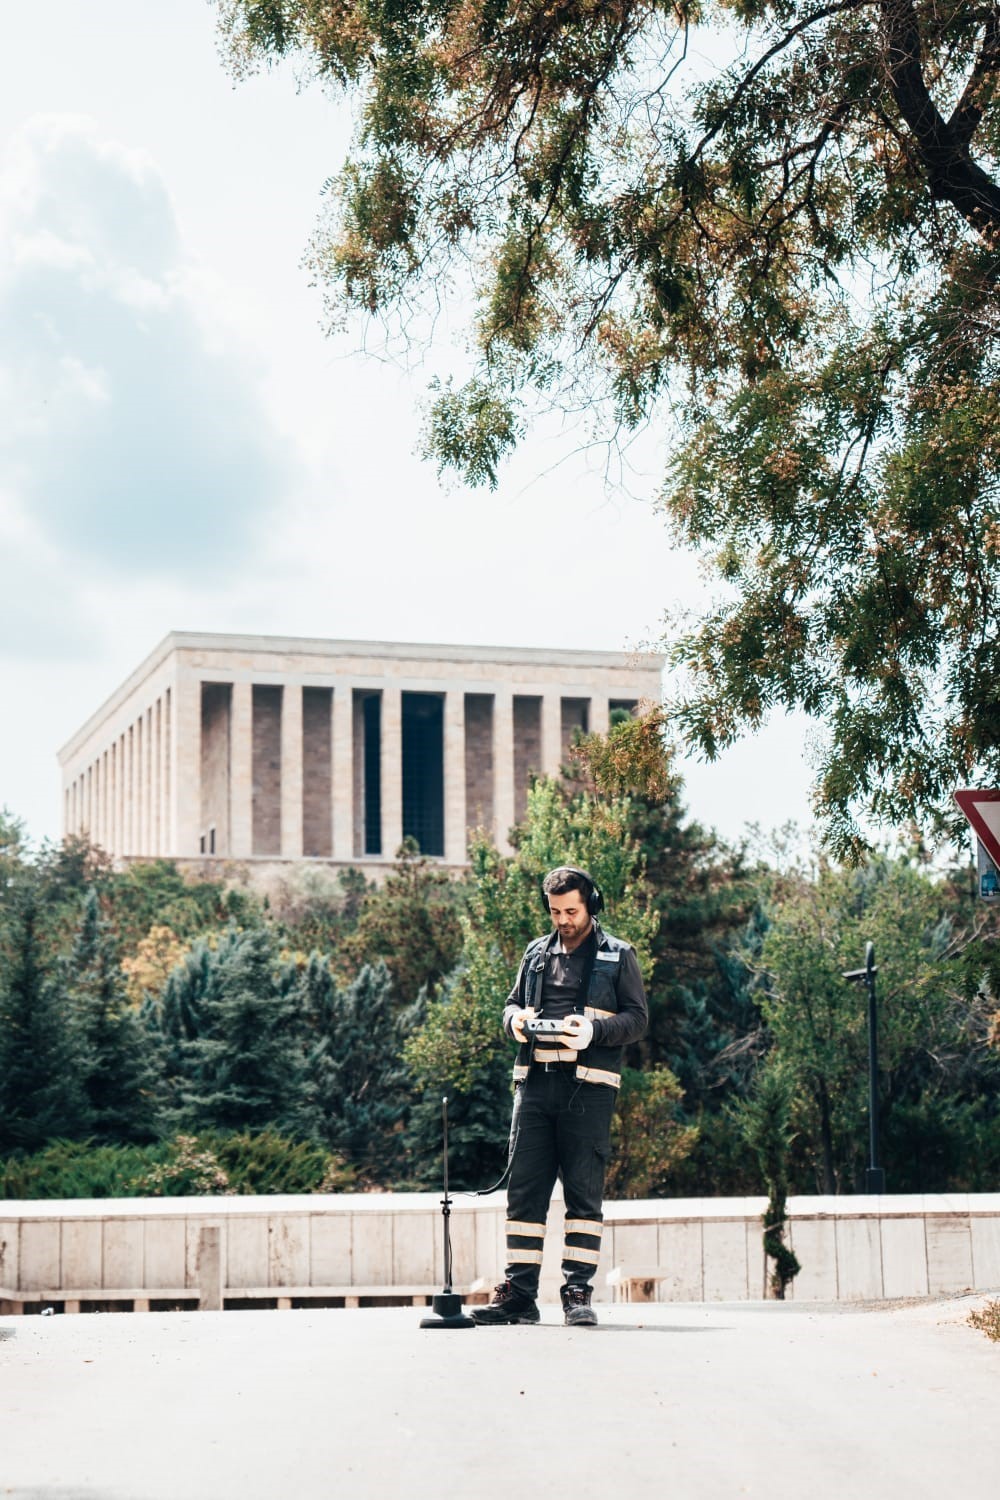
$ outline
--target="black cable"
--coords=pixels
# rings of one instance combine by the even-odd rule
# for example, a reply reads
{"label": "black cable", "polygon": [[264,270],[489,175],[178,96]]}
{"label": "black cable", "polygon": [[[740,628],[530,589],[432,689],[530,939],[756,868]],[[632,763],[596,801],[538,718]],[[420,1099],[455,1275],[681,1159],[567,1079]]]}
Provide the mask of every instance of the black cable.
{"label": "black cable", "polygon": [[520,1095],[515,1095],[514,1109],[512,1115],[511,1128],[509,1136],[507,1164],[500,1178],[493,1184],[486,1188],[475,1190],[465,1190],[464,1195],[477,1197],[487,1195],[499,1189],[511,1171],[513,1163],[520,1132]]}

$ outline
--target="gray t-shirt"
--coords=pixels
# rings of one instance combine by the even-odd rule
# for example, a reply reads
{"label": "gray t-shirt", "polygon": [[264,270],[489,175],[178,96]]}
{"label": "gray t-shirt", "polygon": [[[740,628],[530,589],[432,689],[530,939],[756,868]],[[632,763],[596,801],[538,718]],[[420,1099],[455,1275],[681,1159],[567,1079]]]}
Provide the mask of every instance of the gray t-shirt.
{"label": "gray t-shirt", "polygon": [[547,954],[542,982],[542,1001],[541,1014],[547,1018],[560,1019],[583,1007],[580,993],[586,969],[592,963],[597,939],[592,934],[570,953],[565,952],[560,943]]}

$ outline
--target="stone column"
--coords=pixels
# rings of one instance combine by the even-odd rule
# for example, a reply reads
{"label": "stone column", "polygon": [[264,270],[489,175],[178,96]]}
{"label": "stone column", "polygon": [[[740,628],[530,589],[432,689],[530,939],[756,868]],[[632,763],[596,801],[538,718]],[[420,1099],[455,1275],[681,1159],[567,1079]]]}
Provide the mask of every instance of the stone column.
{"label": "stone column", "polygon": [[135,851],[134,835],[135,825],[134,742],[134,725],[130,724],[126,729],[123,736],[124,754],[124,803],[123,854],[131,856]]}
{"label": "stone column", "polygon": [[598,733],[606,736],[609,730],[609,701],[606,693],[599,693],[589,699],[588,728],[590,733]]}
{"label": "stone column", "polygon": [[143,855],[148,854],[149,831],[149,780],[148,776],[149,756],[149,730],[147,713],[143,710],[137,721],[136,767],[137,811],[137,831],[136,854]]}
{"label": "stone column", "polygon": [[101,847],[107,851],[111,846],[111,815],[110,758],[110,750],[104,750],[101,755]]}
{"label": "stone column", "polygon": [[168,856],[171,852],[169,844],[170,834],[170,769],[171,765],[170,748],[170,693],[168,688],[161,696],[161,752],[160,775],[160,823],[161,835],[160,850],[161,856]]}
{"label": "stone column", "polygon": [[145,794],[144,798],[146,833],[144,853],[152,858],[156,852],[156,808],[155,785],[156,761],[156,728],[155,705],[151,704],[145,713]]}
{"label": "stone column", "polygon": [[401,724],[401,692],[398,687],[386,685],[381,693],[381,737],[380,750],[382,859],[392,861],[402,841],[402,747]]}
{"label": "stone column", "polygon": [[163,850],[162,795],[163,771],[163,737],[162,700],[158,696],[152,708],[154,728],[153,748],[152,805],[153,836],[150,853],[158,857],[162,856]]}
{"label": "stone column", "polygon": [[509,688],[504,688],[495,693],[493,720],[494,748],[494,798],[495,840],[500,854],[511,853],[508,834],[515,821],[514,737],[513,694]]}
{"label": "stone column", "polygon": [[91,762],[90,777],[90,798],[89,837],[91,842],[95,844],[99,842],[99,808],[100,798],[99,775],[100,764],[98,756]]}
{"label": "stone column", "polygon": [[467,832],[465,746],[465,692],[461,689],[453,689],[446,692],[444,710],[444,857],[449,864],[463,865],[467,858]]}
{"label": "stone column", "polygon": [[561,695],[557,693],[545,693],[542,702],[541,751],[542,771],[545,776],[557,777],[562,763],[562,706]]}
{"label": "stone column", "polygon": [[280,756],[281,778],[281,855],[286,858],[299,858],[303,852],[303,692],[300,684],[285,684],[282,691],[281,712],[281,745]]}
{"label": "stone column", "polygon": [[141,716],[134,720],[132,725],[130,759],[131,773],[130,777],[132,810],[130,847],[132,855],[138,855],[142,852],[143,820],[142,792],[143,788],[142,765],[143,730]]}
{"label": "stone column", "polygon": [[116,769],[117,789],[116,820],[117,827],[116,838],[116,852],[120,855],[125,852],[126,799],[125,734],[119,734],[117,742]]}
{"label": "stone column", "polygon": [[181,858],[198,856],[201,818],[201,681],[194,676],[178,675],[171,691],[170,742],[172,747],[170,785],[171,821],[171,854]]}
{"label": "stone column", "polygon": [[113,854],[118,854],[118,743],[116,738],[110,746],[108,753],[109,781],[108,793],[109,851]]}
{"label": "stone column", "polygon": [[353,761],[353,693],[350,685],[339,682],[334,686],[332,697],[332,807],[333,857],[341,861],[350,861],[354,858]]}
{"label": "stone column", "polygon": [[233,682],[232,689],[230,733],[230,757],[229,780],[231,828],[231,855],[236,858],[246,858],[252,854],[253,759],[252,686],[251,682]]}
{"label": "stone column", "polygon": [[94,762],[94,796],[92,840],[97,845],[103,848],[103,803],[102,757],[99,753]]}
{"label": "stone column", "polygon": [[135,719],[131,727],[130,736],[130,801],[131,805],[130,820],[130,851],[132,855],[138,855],[141,849],[142,829],[142,786],[141,765],[142,735],[141,720]]}

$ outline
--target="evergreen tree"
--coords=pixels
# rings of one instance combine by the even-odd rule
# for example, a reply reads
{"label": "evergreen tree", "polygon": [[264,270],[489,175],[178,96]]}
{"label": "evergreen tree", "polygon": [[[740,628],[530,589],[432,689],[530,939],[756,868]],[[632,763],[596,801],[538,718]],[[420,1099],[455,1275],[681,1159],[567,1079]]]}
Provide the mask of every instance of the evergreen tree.
{"label": "evergreen tree", "polygon": [[107,922],[102,918],[97,890],[91,887],[86,896],[79,928],[66,969],[66,993],[74,1013],[81,1052],[83,1086],[88,1105],[90,1133],[99,1141],[132,1141],[148,1139],[155,1133],[157,1106],[157,1076],[155,1050],[137,1012],[129,1005],[117,945]]}
{"label": "evergreen tree", "polygon": [[395,1003],[391,977],[385,963],[364,964],[351,984],[331,995],[325,1035],[311,1068],[324,1143],[347,1158],[352,1165],[376,1181],[384,1181],[400,1163],[402,1134],[409,1102],[409,1084],[400,1056],[409,1018]]}
{"label": "evergreen tree", "polygon": [[174,969],[167,980],[159,1006],[150,1006],[146,1012],[147,1025],[158,1049],[164,1094],[163,1099],[165,1112],[175,1124],[183,1120],[184,1112],[181,1097],[194,1067],[194,1044],[203,1031],[205,1012],[210,1012],[217,997],[219,965],[239,942],[239,933],[231,928],[222,933],[214,948],[206,939],[199,940]]}
{"label": "evergreen tree", "polygon": [[323,1143],[328,1139],[329,1087],[328,1048],[333,1031],[337,1002],[337,984],[327,956],[313,951],[303,965],[292,961],[286,962],[279,975],[279,986],[284,994],[289,995],[297,1012],[302,1034],[303,1072],[297,1107],[289,1126],[299,1137]]}
{"label": "evergreen tree", "polygon": [[6,963],[0,985],[0,1152],[35,1150],[56,1137],[76,1138],[87,1133],[90,1117],[84,1086],[85,1068],[81,1066],[81,1051],[71,1012],[61,999],[45,966],[38,935],[36,893],[30,887],[20,895],[17,911],[9,914]]}
{"label": "evergreen tree", "polygon": [[302,1031],[295,994],[282,990],[278,983],[272,940],[268,930],[259,928],[233,936],[225,948],[207,957],[205,981],[196,1020],[198,1030],[181,1049],[185,1077],[180,1089],[182,1121],[192,1129],[257,1130],[270,1126],[280,1129],[299,1111],[305,1074]]}
{"label": "evergreen tree", "polygon": [[12,814],[5,806],[0,811],[0,925],[7,913],[9,904],[17,887],[24,876],[27,866],[27,838],[23,822]]}
{"label": "evergreen tree", "polygon": [[774,1297],[783,1301],[788,1286],[801,1269],[799,1261],[785,1241],[787,1196],[789,1188],[790,1151],[794,1138],[791,1122],[794,1099],[794,1084],[778,1060],[771,1059],[757,1074],[751,1094],[734,1113],[734,1120],[755,1159],[768,1194],[768,1203],[763,1218],[763,1246],[766,1257],[774,1263],[768,1284]]}
{"label": "evergreen tree", "polygon": [[[501,1056],[493,1069],[477,1073],[467,1091],[448,1091],[449,1176],[451,1185],[461,1191],[487,1191],[500,1186],[508,1155],[508,1141],[504,1135],[505,1117],[509,1117],[511,1093],[509,1058]],[[443,1168],[442,1093],[430,1089],[412,1104],[405,1136],[412,1185],[428,1188],[441,1186]]]}

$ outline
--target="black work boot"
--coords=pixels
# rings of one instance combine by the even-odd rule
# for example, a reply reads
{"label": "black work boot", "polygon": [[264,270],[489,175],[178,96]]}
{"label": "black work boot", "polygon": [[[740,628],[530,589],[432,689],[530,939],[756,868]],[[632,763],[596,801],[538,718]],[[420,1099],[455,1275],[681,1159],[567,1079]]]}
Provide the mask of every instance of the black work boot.
{"label": "black work boot", "polygon": [[492,1301],[488,1306],[470,1308],[472,1318],[477,1324],[486,1325],[515,1324],[537,1324],[541,1320],[536,1301],[517,1291],[508,1279],[496,1286]]}
{"label": "black work boot", "polygon": [[591,1305],[592,1290],[590,1286],[571,1284],[562,1288],[561,1297],[564,1314],[564,1321],[567,1326],[596,1326],[598,1319]]}

